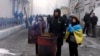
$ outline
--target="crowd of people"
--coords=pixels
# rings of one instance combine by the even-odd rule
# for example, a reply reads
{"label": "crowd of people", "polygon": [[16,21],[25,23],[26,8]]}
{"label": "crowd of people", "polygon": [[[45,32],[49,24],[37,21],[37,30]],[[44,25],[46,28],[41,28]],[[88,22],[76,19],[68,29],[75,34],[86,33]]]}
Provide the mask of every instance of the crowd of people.
{"label": "crowd of people", "polygon": [[[43,35],[41,34],[45,33],[46,26],[48,25],[49,27],[48,32],[54,34],[57,38],[57,42],[56,46],[57,44],[56,56],[61,56],[61,50],[64,40],[63,42],[64,38],[69,45],[69,48],[70,56],[79,56],[78,53],[78,46],[82,44],[83,38],[83,32],[84,34],[86,30],[86,32],[87,36],[91,36],[89,35],[90,25],[92,28],[92,36],[95,37],[96,37],[96,33],[95,29],[98,19],[93,12],[93,11],[92,9],[91,13],[86,13],[86,15],[85,15],[83,20],[85,23],[84,29],[82,29],[79,18],[78,19],[75,15],[71,15],[69,16],[65,15],[61,16],[61,12],[60,9],[55,9],[52,17],[50,14],[47,18],[47,24],[45,21],[43,17],[41,16],[36,16],[34,24],[33,23],[31,27],[29,27],[29,28],[28,32],[29,30],[28,39],[28,43],[35,43],[36,45],[36,55],[38,56],[38,45],[37,40],[38,36]],[[33,38],[35,39],[32,39]]]}

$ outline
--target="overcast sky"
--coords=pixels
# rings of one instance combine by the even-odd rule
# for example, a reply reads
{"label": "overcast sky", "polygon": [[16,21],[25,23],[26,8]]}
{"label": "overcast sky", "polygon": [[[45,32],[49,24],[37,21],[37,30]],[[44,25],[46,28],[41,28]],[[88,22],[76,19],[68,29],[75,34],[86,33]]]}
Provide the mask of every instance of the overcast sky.
{"label": "overcast sky", "polygon": [[62,6],[66,6],[67,8],[69,0],[33,0],[33,14],[52,14],[55,8],[61,8]]}

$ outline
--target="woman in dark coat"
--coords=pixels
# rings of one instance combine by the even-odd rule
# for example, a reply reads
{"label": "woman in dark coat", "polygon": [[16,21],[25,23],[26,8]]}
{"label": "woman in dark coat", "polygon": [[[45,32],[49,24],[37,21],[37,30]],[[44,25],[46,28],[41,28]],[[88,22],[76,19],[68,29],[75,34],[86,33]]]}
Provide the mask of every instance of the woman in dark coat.
{"label": "woman in dark coat", "polygon": [[45,22],[42,16],[37,16],[39,17],[36,17],[34,24],[32,26],[32,38],[31,39],[33,40],[31,40],[35,45],[36,43],[36,55],[38,56],[38,41],[37,43],[38,36],[39,36],[45,32],[46,23]]}
{"label": "woman in dark coat", "polygon": [[66,35],[65,33],[66,40],[69,44],[69,48],[70,56],[78,56],[78,45],[82,43],[83,38],[82,33],[82,29],[80,23],[80,22],[77,17],[73,16],[71,16],[71,22],[67,28],[66,29]]}

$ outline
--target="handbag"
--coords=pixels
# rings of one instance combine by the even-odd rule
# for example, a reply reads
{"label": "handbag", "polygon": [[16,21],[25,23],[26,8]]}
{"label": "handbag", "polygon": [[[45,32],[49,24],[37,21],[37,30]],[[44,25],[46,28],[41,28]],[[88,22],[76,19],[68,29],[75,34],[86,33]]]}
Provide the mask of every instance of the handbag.
{"label": "handbag", "polygon": [[69,38],[70,42],[72,42],[76,43],[76,41],[74,35],[71,35]]}

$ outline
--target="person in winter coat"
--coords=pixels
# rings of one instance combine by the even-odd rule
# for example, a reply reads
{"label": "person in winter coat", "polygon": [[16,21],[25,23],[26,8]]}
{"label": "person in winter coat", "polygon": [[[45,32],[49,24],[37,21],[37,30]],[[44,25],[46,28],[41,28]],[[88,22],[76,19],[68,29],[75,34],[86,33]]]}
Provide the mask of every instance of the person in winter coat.
{"label": "person in winter coat", "polygon": [[29,22],[31,26],[32,24],[33,18],[32,14],[29,18]]}
{"label": "person in winter coat", "polygon": [[83,33],[87,32],[86,33],[86,35],[89,36],[90,24],[92,23],[90,21],[91,17],[90,17],[93,12],[93,9],[90,13],[86,13],[83,19],[83,20],[85,24],[84,28],[83,29]]}
{"label": "person in winter coat", "polygon": [[80,23],[80,22],[77,17],[73,16],[71,16],[71,22],[67,28],[66,27],[66,32],[65,36],[66,42],[70,43],[69,44],[69,48],[70,56],[78,56],[78,44],[79,46],[82,42],[83,38],[82,33],[82,29]]}
{"label": "person in winter coat", "polygon": [[37,43],[38,36],[42,35],[45,31],[46,24],[42,16],[37,16],[35,20],[34,25],[33,23],[30,33],[31,31],[30,35],[31,33],[31,37],[30,38],[32,42],[36,45],[36,55],[38,56],[38,41]]}
{"label": "person in winter coat", "polygon": [[96,13],[93,13],[91,19],[92,31],[92,37],[96,37],[96,26],[98,21],[98,17],[94,14]]}
{"label": "person in winter coat", "polygon": [[68,16],[64,14],[63,16],[64,24],[64,31],[66,31],[66,26],[67,28],[70,22],[70,17],[68,17]]}
{"label": "person in winter coat", "polygon": [[52,18],[51,14],[50,16],[49,14],[47,17],[47,22],[48,32],[50,32],[50,28],[51,30],[50,26]]}
{"label": "person in winter coat", "polygon": [[63,20],[61,16],[61,12],[60,9],[55,9],[54,12],[52,19],[51,17],[51,22],[49,24],[49,33],[51,33],[55,35],[56,37],[57,35],[57,49],[56,56],[61,56],[61,48],[63,44],[63,29],[64,25]]}

